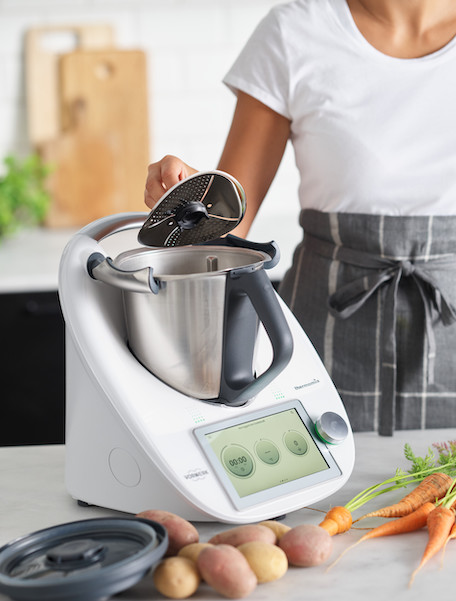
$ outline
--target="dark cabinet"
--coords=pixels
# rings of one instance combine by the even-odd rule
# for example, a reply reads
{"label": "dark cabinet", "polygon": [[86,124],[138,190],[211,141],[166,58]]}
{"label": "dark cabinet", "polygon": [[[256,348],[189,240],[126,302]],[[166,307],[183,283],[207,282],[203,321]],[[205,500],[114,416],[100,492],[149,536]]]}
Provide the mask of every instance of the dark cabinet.
{"label": "dark cabinet", "polygon": [[2,357],[0,365],[1,388],[0,445],[60,444],[64,442],[64,324],[57,292],[45,292],[0,294],[0,329],[2,344]]}

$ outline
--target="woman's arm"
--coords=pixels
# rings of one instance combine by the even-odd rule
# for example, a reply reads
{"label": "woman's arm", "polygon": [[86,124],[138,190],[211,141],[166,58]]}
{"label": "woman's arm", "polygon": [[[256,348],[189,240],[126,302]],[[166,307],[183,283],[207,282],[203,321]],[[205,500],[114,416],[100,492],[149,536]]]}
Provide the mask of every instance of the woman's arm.
{"label": "woman's arm", "polygon": [[236,178],[244,188],[246,195],[246,213],[240,225],[233,230],[234,234],[242,237],[246,236],[280,165],[290,133],[290,121],[247,94],[239,92],[238,99],[232,123],[218,167]]}
{"label": "woman's arm", "polygon": [[[281,161],[290,132],[290,121],[247,94],[239,92],[237,103],[231,126],[223,152],[217,168],[236,178],[244,188],[246,195],[246,213],[241,223],[232,233],[242,237],[246,236],[249,229],[273,180]],[[156,204],[166,190],[197,171],[175,156],[167,155],[159,161],[149,165],[145,194],[145,204],[151,208]]]}

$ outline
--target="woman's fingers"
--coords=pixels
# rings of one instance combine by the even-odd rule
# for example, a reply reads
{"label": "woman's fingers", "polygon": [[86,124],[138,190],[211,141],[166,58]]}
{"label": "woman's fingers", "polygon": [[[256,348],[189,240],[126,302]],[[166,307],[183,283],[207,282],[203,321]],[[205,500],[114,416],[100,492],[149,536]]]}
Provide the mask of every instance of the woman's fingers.
{"label": "woman's fingers", "polygon": [[171,155],[167,155],[157,162],[149,165],[144,197],[145,203],[149,208],[153,208],[167,190],[168,190],[180,181],[192,174],[196,173],[196,170],[188,166],[180,159]]}
{"label": "woman's fingers", "polygon": [[153,208],[166,190],[161,177],[161,173],[159,163],[155,163],[150,165],[149,165],[145,188],[144,199],[145,203],[149,208]]}

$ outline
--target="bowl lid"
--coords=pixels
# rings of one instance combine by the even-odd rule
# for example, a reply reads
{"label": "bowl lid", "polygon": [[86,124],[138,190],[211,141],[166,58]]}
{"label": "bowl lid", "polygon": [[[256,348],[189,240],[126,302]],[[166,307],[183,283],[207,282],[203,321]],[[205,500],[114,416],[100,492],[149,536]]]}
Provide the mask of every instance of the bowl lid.
{"label": "bowl lid", "polygon": [[165,553],[168,546],[167,530],[159,523],[140,518],[99,518],[68,523],[41,530],[17,539],[0,548],[0,592],[17,601],[48,601],[64,599],[68,601],[93,601],[105,599],[136,584]]}
{"label": "bowl lid", "polygon": [[219,238],[230,231],[239,224],[245,212],[245,196],[242,186],[232,176],[220,171],[208,171],[197,173],[183,180],[168,190],[152,210],[138,234],[138,241],[146,246],[161,247],[170,247],[195,244],[210,241]]}

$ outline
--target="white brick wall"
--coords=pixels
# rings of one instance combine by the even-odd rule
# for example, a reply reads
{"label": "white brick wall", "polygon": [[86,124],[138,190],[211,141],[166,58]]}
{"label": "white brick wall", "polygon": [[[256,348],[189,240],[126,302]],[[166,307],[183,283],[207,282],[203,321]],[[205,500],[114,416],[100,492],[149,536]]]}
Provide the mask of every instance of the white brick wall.
{"label": "white brick wall", "polygon": [[[24,72],[24,32],[31,27],[52,24],[75,24],[100,23],[113,25],[117,45],[126,48],[140,48],[148,53],[148,81],[150,93],[150,160],[155,161],[166,153],[176,154],[197,168],[208,169],[217,165],[234,107],[234,97],[220,81],[257,23],[270,8],[282,0],[0,0],[0,134],[0,160],[9,152],[24,156],[30,151],[26,119]],[[282,251],[281,272],[290,261],[291,250],[301,236],[296,222],[298,212],[297,189],[298,181],[291,150],[288,149],[280,170],[251,233],[252,239],[276,239]]]}

